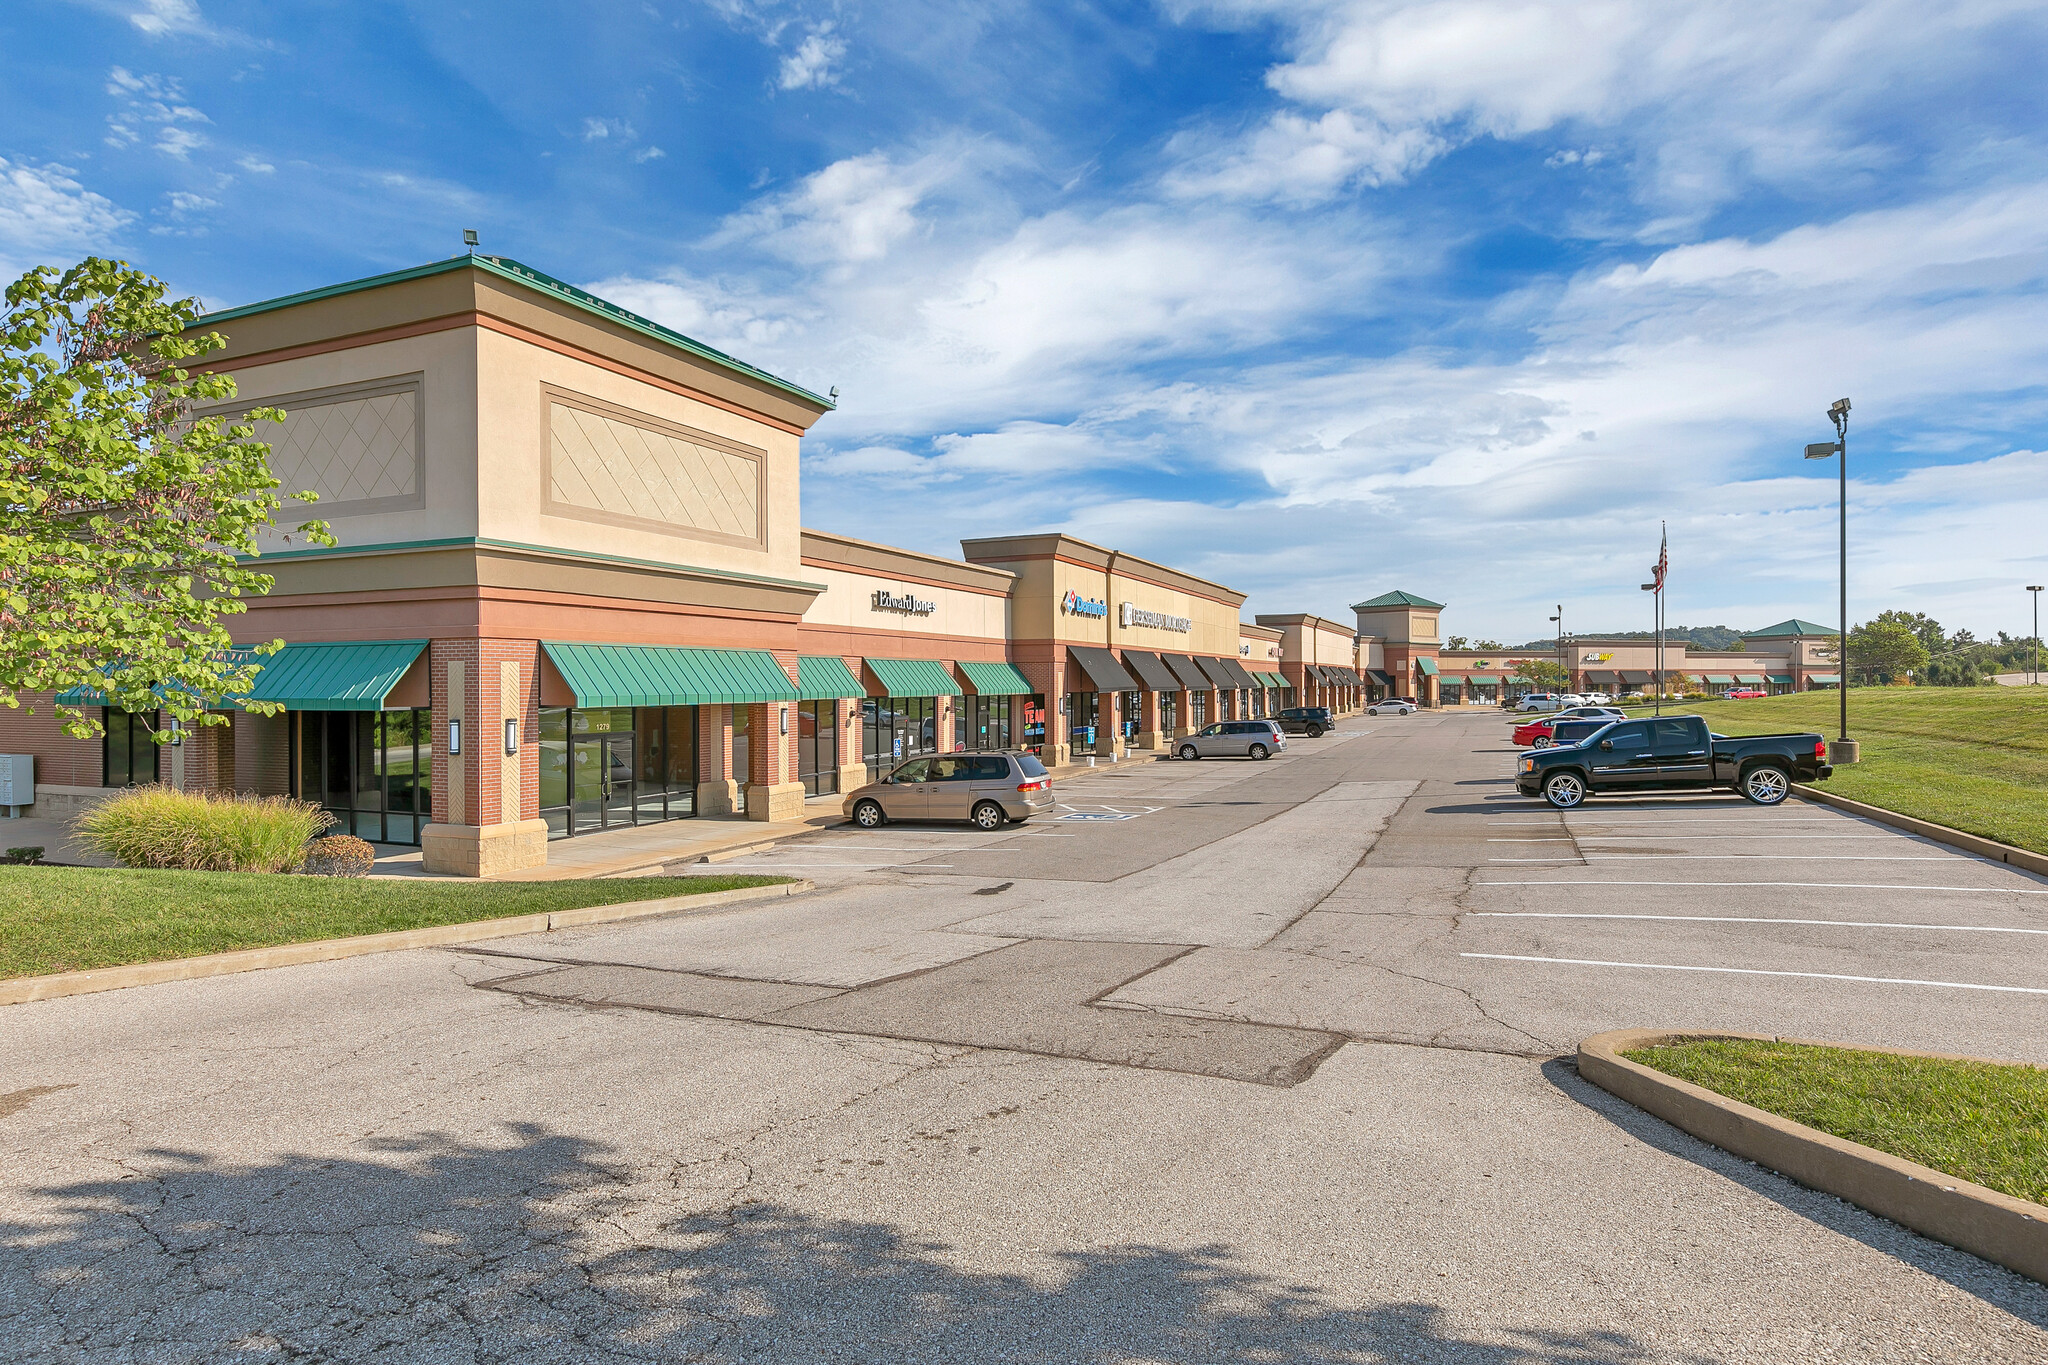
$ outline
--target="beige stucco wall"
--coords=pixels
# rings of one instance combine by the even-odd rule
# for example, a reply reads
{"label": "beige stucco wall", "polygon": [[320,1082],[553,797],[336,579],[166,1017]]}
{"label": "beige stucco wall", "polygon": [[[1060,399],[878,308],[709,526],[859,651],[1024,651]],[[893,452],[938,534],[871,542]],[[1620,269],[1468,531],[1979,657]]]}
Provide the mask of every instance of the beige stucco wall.
{"label": "beige stucco wall", "polygon": [[1247,627],[1240,623],[1239,638],[1239,658],[1254,671],[1275,671],[1283,656],[1283,632],[1255,627]]}
{"label": "beige stucco wall", "polygon": [[[1108,575],[1108,640],[1118,647],[1236,657],[1240,639],[1237,607],[1114,571]],[[1122,604],[1126,602],[1139,609],[1188,619],[1191,628],[1185,632],[1157,627],[1120,625]],[[1078,643],[1100,642],[1104,637],[1102,621],[1068,616],[1061,618],[1072,632],[1067,638]],[[1082,577],[1092,577],[1097,587],[1085,595],[1101,598],[1105,576],[1097,571],[1077,570]]]}
{"label": "beige stucco wall", "polygon": [[[233,370],[239,406],[274,405],[290,410],[290,395],[421,374],[420,420],[421,507],[354,515],[326,504],[286,503],[275,518],[277,526],[288,529],[313,516],[328,521],[342,546],[472,537],[479,534],[473,457],[477,447],[476,328],[462,328]],[[266,548],[299,548],[298,540],[287,547],[276,533],[265,534]],[[258,423],[257,440],[275,427]]]}
{"label": "beige stucco wall", "polygon": [[[814,626],[1004,641],[1010,634],[1010,598],[961,588],[916,582],[885,575],[852,572],[811,563],[802,567],[805,581],[825,584],[826,591],[817,597],[802,618],[805,626]],[[874,607],[873,594],[879,589],[897,597],[910,596],[933,603],[935,609],[927,616]]]}
{"label": "beige stucco wall", "polygon": [[1368,611],[1359,611],[1356,615],[1357,633],[1375,636],[1394,644],[1415,644],[1427,647],[1439,645],[1439,609],[1393,607]]}
{"label": "beige stucco wall", "polygon": [[[477,335],[477,438],[482,455],[478,512],[479,535],[518,543],[789,579],[801,579],[798,510],[798,437],[742,415],[494,331],[480,331]],[[680,529],[670,530],[545,509],[549,443],[544,385],[761,451],[765,460],[765,546],[729,543]]]}

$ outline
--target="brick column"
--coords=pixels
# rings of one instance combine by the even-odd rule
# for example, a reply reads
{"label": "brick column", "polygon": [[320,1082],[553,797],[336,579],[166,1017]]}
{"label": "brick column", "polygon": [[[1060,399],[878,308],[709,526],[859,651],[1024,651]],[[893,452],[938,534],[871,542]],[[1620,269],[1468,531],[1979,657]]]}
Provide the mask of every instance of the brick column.
{"label": "brick column", "polygon": [[[749,767],[746,809],[747,819],[764,822],[802,819],[805,791],[797,776],[796,746],[797,730],[793,715],[793,700],[749,704]],[[776,657],[794,687],[799,674],[795,651],[776,651]]]}
{"label": "brick column", "polygon": [[727,705],[703,705],[698,708],[699,755],[696,803],[698,815],[727,816],[736,813],[739,803],[739,785],[732,770],[732,740],[731,707]]}
{"label": "brick column", "polygon": [[[479,877],[546,864],[547,827],[538,815],[538,646],[531,640],[436,640],[430,646],[430,680],[433,749],[433,819],[420,830],[424,870]],[[462,753],[452,757],[448,751],[451,722],[460,722]],[[516,722],[516,750],[505,752],[506,721]]]}
{"label": "brick column", "polygon": [[1161,733],[1161,694],[1148,690],[1141,694],[1141,715],[1134,747],[1157,752],[1165,747],[1165,738]]}

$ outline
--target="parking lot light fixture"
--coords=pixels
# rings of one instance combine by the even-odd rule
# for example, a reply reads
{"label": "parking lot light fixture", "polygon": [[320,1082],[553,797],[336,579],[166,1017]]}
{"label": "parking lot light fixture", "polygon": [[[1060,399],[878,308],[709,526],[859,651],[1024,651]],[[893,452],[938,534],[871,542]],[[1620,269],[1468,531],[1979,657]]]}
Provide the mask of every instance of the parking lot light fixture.
{"label": "parking lot light fixture", "polygon": [[1826,414],[1837,432],[1836,442],[1807,444],[1803,456],[1810,460],[1838,457],[1839,505],[1838,551],[1839,563],[1838,644],[1837,648],[1838,734],[1834,760],[1838,764],[1855,763],[1858,756],[1858,746],[1847,737],[1847,697],[1849,670],[1846,641],[1848,615],[1846,597],[1846,434],[1851,403],[1844,397],[1830,406]]}
{"label": "parking lot light fixture", "polygon": [[2027,585],[2026,590],[2032,595],[2033,609],[2033,654],[2032,685],[2040,686],[2040,657],[2041,635],[2039,616],[2040,595],[2044,585]]}

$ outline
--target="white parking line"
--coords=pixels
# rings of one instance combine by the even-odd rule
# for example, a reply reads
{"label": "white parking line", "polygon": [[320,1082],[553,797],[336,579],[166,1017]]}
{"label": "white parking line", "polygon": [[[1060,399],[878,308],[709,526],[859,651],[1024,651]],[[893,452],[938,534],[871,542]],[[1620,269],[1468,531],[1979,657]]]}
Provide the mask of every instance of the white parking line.
{"label": "white parking line", "polygon": [[1715,923],[1774,924],[1979,932],[2011,933],[2048,936],[2048,928],[2024,928],[1997,926],[1953,925],[1904,922],[1881,922],[1755,917],[1669,915],[1578,912],[1470,912],[1470,917],[1670,921]]}
{"label": "white parking line", "polygon": [[1914,862],[1970,862],[1976,860],[1962,856],[1852,855],[1831,855],[1816,853],[1789,855],[1751,854],[1596,854],[1575,858],[1489,858],[1490,863],[1540,863],[1621,861],[1863,861]]}
{"label": "white parking line", "polygon": [[2048,988],[2040,988],[1901,978],[1886,978],[1841,974],[1761,969],[1570,959],[1499,954],[1461,953],[1460,957],[1554,964],[1728,974],[1743,974],[1811,979],[1822,979],[1874,984],[1894,984],[2009,993],[2048,994]]}
{"label": "white parking line", "polygon": [[1512,842],[1521,843],[1569,841],[1575,837],[1580,840],[1596,842],[1630,839],[1661,839],[1678,838],[1698,841],[1767,839],[1772,840],[1829,840],[1914,838],[1907,834],[1747,834],[1740,835],[1656,834],[1595,834],[1589,832],[1574,836],[1489,836],[1486,842]]}
{"label": "white parking line", "polygon": [[842,868],[856,870],[879,870],[891,867],[908,866],[949,868],[953,865],[904,862],[871,863],[865,862],[835,863],[803,862],[799,863],[757,862],[747,861],[745,865],[748,869],[777,868],[792,870],[818,870]]}
{"label": "white parking line", "polygon": [[1473,887],[1582,886],[1719,888],[1733,887],[1828,889],[1894,890],[1919,892],[2004,893],[2027,895],[2048,895],[2048,888],[2002,887],[1968,887],[1903,884],[1811,883],[1780,881],[1705,882],[1693,881],[1632,881],[1593,879],[1546,879],[1523,881],[1488,881],[1471,883]]}
{"label": "white parking line", "polygon": [[1012,849],[969,846],[936,846],[929,849],[910,847],[849,845],[834,842],[811,847],[800,845],[785,846],[781,851],[785,853],[855,851],[871,851],[973,853],[1015,853],[1021,851]]}

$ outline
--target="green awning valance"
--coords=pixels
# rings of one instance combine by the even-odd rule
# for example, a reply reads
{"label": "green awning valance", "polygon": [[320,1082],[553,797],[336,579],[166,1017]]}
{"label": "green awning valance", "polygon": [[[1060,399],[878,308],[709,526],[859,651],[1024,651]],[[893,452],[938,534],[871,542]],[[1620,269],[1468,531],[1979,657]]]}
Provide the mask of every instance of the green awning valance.
{"label": "green awning valance", "polygon": [[1271,689],[1284,689],[1289,685],[1283,676],[1274,673],[1262,672],[1256,675],[1264,687]]}
{"label": "green awning valance", "polygon": [[544,642],[543,647],[569,687],[578,708],[601,707],[732,704],[798,700],[798,691],[773,655],[766,651]]}
{"label": "green awning valance", "polygon": [[885,696],[915,698],[945,695],[965,695],[943,664],[935,660],[907,659],[881,659],[870,657],[864,660],[885,689]]}
{"label": "green awning valance", "polygon": [[1029,682],[1016,667],[1006,662],[978,662],[960,661],[958,665],[978,694],[990,696],[1027,695],[1035,692]]}
{"label": "green awning valance", "polygon": [[1768,675],[1768,682],[1775,685],[1788,685],[1794,682],[1793,677],[1789,675]]}
{"label": "green awning valance", "polygon": [[387,696],[419,658],[428,643],[423,640],[401,641],[289,643],[280,652],[262,660],[247,700],[278,703],[292,710],[381,711]]}
{"label": "green awning valance", "polygon": [[867,692],[857,677],[839,656],[799,656],[799,698],[804,701],[864,698]]}
{"label": "green awning valance", "polygon": [[1760,686],[1766,681],[1763,675],[1739,674],[1735,676],[1737,683],[1754,686]]}
{"label": "green awning valance", "polygon": [[1809,675],[1808,682],[1813,683],[1833,685],[1840,684],[1840,675],[1830,674],[1828,675]]}
{"label": "green awning valance", "polygon": [[1706,682],[1711,685],[1733,685],[1736,680],[1732,675],[1709,674],[1704,677]]}
{"label": "green awning valance", "polygon": [[1439,670],[1436,662],[1428,657],[1420,657],[1415,661],[1425,676],[1439,676]]}

